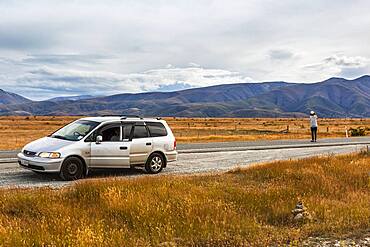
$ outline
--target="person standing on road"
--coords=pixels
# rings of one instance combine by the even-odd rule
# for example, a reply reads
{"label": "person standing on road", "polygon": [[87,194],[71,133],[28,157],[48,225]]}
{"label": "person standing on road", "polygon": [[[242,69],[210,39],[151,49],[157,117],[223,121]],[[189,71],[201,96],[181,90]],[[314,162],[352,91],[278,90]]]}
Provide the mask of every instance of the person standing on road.
{"label": "person standing on road", "polygon": [[310,114],[310,121],[311,131],[311,135],[312,139],[311,142],[316,142],[317,138],[317,131],[318,127],[317,120],[317,116],[315,112],[313,111],[311,111]]}

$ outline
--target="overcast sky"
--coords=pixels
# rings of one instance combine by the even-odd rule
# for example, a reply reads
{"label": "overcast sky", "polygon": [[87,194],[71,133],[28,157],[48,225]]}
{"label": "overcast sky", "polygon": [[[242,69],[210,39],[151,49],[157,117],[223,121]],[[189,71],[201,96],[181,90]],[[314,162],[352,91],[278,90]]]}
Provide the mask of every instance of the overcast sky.
{"label": "overcast sky", "polygon": [[57,0],[0,0],[0,88],[37,100],[58,96],[88,94],[100,95],[127,92],[162,91],[229,83],[272,81],[282,80],[293,82],[315,82],[335,76],[353,78],[370,73],[370,1],[362,0],[280,0],[185,0],[181,1],[171,0],[116,0],[80,0],[61,1]]}

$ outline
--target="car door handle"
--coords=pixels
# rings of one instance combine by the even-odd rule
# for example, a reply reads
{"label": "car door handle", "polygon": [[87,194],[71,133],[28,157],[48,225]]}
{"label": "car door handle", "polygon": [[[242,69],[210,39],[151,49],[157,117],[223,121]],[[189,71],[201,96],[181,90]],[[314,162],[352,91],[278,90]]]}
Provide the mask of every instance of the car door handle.
{"label": "car door handle", "polygon": [[147,142],[146,145],[149,146],[153,144],[151,142]]}
{"label": "car door handle", "polygon": [[122,146],[121,145],[120,150],[127,150],[127,147],[126,146]]}

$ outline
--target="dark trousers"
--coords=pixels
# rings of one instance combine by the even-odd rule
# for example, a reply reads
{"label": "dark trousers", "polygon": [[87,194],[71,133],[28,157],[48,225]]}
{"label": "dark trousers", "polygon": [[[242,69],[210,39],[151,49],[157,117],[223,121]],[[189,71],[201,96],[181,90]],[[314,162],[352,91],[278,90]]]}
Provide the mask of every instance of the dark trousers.
{"label": "dark trousers", "polygon": [[311,127],[311,132],[312,140],[315,141],[316,141],[317,137],[317,127]]}

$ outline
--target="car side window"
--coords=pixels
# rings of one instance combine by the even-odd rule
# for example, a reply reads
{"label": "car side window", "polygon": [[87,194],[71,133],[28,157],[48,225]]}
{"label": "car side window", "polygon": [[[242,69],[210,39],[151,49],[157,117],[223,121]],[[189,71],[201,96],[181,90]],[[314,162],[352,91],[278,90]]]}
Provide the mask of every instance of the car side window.
{"label": "car side window", "polygon": [[120,127],[118,126],[114,127],[112,127],[102,131],[103,143],[104,141],[108,142],[112,142],[119,141],[120,139]]}
{"label": "car side window", "polygon": [[85,140],[85,142],[95,142],[97,134],[97,132],[95,131],[89,135]]}
{"label": "car side window", "polygon": [[167,136],[167,131],[165,127],[162,123],[158,122],[146,122],[146,126],[148,127],[150,134],[151,137],[156,137]]}
{"label": "car side window", "polygon": [[102,141],[105,142],[115,142],[120,141],[121,135],[120,136],[121,129],[120,125],[116,124],[111,124],[113,125],[108,125],[103,127],[98,131],[98,135],[101,135],[102,137]]}
{"label": "car side window", "polygon": [[134,129],[134,133],[133,137],[134,139],[145,138],[149,137],[149,135],[147,131],[147,129],[145,125],[135,125]]}
{"label": "car side window", "polygon": [[134,123],[127,123],[123,124],[123,131],[122,135],[124,140],[130,139],[130,135],[132,130],[133,124]]}

